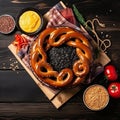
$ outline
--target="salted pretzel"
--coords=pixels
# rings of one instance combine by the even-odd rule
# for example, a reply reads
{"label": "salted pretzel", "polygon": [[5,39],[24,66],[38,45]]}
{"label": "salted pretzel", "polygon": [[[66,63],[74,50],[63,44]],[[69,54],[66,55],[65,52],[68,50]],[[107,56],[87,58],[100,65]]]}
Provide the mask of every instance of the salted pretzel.
{"label": "salted pretzel", "polygon": [[[93,59],[92,58],[92,53],[90,47],[89,41],[88,40],[85,36],[78,32],[70,28],[66,27],[60,27],[58,28],[48,28],[43,31],[36,40],[31,47],[30,54],[30,62],[32,69],[37,76],[39,77],[42,82],[48,85],[55,87],[59,87],[59,88],[68,86],[70,85],[75,86],[80,84],[86,77],[89,72],[90,68],[90,65]],[[47,60],[47,56],[46,51],[52,47],[58,47],[62,45],[62,44],[66,44],[67,45],[75,48],[76,49],[76,53],[79,59],[74,62],[72,69],[68,68],[65,68],[63,69],[59,72],[54,70],[53,68]]]}

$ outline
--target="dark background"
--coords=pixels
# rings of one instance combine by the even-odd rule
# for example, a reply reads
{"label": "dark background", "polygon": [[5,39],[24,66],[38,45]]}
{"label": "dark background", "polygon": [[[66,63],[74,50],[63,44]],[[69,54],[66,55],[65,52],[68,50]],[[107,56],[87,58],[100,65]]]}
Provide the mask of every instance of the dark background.
{"label": "dark background", "polygon": [[[13,41],[15,32],[18,32],[16,27],[14,32],[10,35],[6,35],[0,34],[0,119],[4,120],[9,119],[18,119],[22,120],[33,119],[61,119],[68,120],[66,119],[93,120],[102,120],[100,119],[119,120],[120,118],[120,99],[116,100],[111,98],[109,104],[106,109],[98,112],[94,112],[87,109],[84,105],[82,99],[82,94],[84,90],[82,90],[58,110],[57,110],[38,87],[27,73],[23,68],[17,61],[16,59],[8,49],[7,46]],[[103,28],[96,26],[96,29],[101,38],[105,38],[107,34],[110,39],[113,45],[107,50],[107,55],[111,58],[111,63],[115,65],[119,75],[120,65],[120,38],[120,0],[109,1],[111,0],[99,0],[101,1],[95,0],[63,0],[66,6],[71,7],[74,3],[86,20],[95,18],[96,17],[103,23],[107,26]],[[21,9],[27,7],[34,7],[39,8],[42,14],[46,13],[52,6],[59,2],[58,0],[0,0],[0,15],[5,14],[10,14],[15,18]],[[99,82],[98,83],[106,85],[106,81],[103,80],[103,76],[101,75],[95,80]],[[14,71],[14,67],[12,65],[20,67]]]}

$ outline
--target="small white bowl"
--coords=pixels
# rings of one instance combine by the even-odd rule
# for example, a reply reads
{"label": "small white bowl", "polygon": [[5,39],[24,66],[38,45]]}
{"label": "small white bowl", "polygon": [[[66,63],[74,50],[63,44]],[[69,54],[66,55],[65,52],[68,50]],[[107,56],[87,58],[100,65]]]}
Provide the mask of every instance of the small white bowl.
{"label": "small white bowl", "polygon": [[14,19],[11,15],[8,14],[4,14],[0,16],[0,33],[5,34],[9,34],[14,31],[16,24],[15,20]]}

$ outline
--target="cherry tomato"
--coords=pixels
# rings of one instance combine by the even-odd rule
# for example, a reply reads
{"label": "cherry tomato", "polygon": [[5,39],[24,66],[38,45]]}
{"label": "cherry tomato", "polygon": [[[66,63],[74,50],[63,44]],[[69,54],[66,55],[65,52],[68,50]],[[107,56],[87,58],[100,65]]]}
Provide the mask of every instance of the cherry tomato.
{"label": "cherry tomato", "polygon": [[104,73],[108,80],[113,81],[117,80],[118,76],[115,66],[111,65],[107,65],[104,70]]}
{"label": "cherry tomato", "polygon": [[116,98],[120,98],[120,83],[118,82],[112,82],[108,87],[108,92],[111,97]]}

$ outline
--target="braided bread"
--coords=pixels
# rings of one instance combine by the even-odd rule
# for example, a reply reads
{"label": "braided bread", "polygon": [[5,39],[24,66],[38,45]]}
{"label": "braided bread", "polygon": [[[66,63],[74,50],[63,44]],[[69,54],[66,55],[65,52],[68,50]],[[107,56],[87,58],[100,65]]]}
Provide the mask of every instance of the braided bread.
{"label": "braided bread", "polygon": [[[59,28],[48,28],[43,31],[36,40],[31,47],[30,52],[30,61],[31,67],[35,74],[39,77],[42,82],[48,85],[58,88],[69,86],[75,86],[80,84],[86,77],[89,72],[90,68],[90,65],[92,62],[93,61],[92,54],[89,42],[87,38],[82,34],[70,28],[66,27],[63,27]],[[65,68],[63,69],[59,72],[53,69],[52,65],[49,64],[47,60],[47,54],[46,52],[52,47],[58,47],[64,44],[73,47],[76,49],[76,53],[79,59],[75,61],[72,67],[72,69],[68,68]]]}

